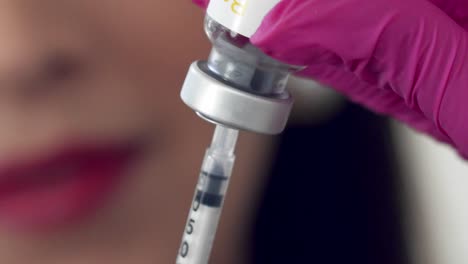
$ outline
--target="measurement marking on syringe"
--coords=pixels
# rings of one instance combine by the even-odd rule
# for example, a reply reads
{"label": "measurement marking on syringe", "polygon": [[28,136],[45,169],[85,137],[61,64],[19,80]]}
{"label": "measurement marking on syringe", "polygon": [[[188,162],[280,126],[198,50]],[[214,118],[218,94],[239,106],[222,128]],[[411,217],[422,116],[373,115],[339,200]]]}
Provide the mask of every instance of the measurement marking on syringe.
{"label": "measurement marking on syringe", "polygon": [[[202,217],[204,210],[217,210],[222,206],[224,195],[219,193],[221,185],[229,178],[218,174],[214,174],[202,171],[200,176],[206,178],[206,179],[196,192],[191,209],[191,213],[186,225],[185,232],[185,236],[181,246],[179,254],[184,259],[189,258],[189,255],[195,245],[192,236],[197,234],[200,235],[198,229],[202,227],[199,226],[200,217]],[[215,192],[213,194],[209,191]]]}
{"label": "measurement marking on syringe", "polygon": [[[190,248],[188,240],[184,240],[181,246],[180,251],[180,256],[184,258],[186,258],[188,255]],[[189,236],[193,234],[195,227],[196,221],[192,218],[191,217],[188,221],[187,226],[185,230],[185,233]],[[201,204],[200,199],[197,195],[193,202],[192,207],[191,206],[192,213],[196,213],[199,209]]]}

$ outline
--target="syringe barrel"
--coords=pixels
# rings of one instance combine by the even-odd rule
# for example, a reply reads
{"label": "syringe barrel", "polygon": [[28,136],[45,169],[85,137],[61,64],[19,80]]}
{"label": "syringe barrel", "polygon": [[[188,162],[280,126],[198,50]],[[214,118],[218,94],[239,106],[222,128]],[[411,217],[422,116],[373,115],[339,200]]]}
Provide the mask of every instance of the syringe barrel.
{"label": "syringe barrel", "polygon": [[224,200],[227,190],[235,159],[234,150],[238,135],[238,131],[219,126],[216,128],[211,146],[207,149],[191,207],[176,263],[179,264],[207,264],[208,262],[217,228],[221,213]]}

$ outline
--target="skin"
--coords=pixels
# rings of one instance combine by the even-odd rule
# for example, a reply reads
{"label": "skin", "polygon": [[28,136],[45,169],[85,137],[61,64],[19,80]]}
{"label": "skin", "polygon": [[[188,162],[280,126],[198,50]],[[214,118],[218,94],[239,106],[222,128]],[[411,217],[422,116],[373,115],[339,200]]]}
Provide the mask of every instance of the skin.
{"label": "skin", "polygon": [[[186,0],[40,0],[0,0],[0,160],[32,158],[45,155],[61,145],[73,143],[115,143],[139,141],[144,143],[145,153],[126,174],[125,180],[100,209],[83,219],[42,232],[19,232],[0,225],[0,262],[13,264],[26,263],[107,263],[174,263],[196,181],[201,159],[212,134],[213,126],[196,117],[180,100],[178,95],[188,66],[193,60],[206,57],[210,46],[206,40],[202,28],[203,14]],[[261,180],[262,168],[270,150],[269,138],[243,133],[240,140],[236,168],[222,220],[212,259],[212,263],[245,263],[247,233],[251,211],[255,206]]]}

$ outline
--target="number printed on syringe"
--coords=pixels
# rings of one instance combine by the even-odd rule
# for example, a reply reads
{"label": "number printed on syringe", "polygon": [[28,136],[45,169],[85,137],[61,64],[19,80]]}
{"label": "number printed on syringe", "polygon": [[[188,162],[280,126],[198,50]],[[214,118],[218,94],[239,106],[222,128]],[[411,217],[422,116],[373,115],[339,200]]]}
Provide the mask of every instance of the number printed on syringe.
{"label": "number printed on syringe", "polygon": [[[186,258],[189,254],[191,248],[190,246],[190,242],[192,242],[191,236],[194,232],[196,223],[197,213],[200,208],[201,202],[200,203],[200,198],[197,194],[195,198],[193,201],[190,214],[186,227],[182,243],[179,254],[181,258]],[[182,262],[178,263],[176,264],[182,264]]]}
{"label": "number printed on syringe", "polygon": [[207,194],[199,190],[197,190],[191,209],[189,218],[188,218],[178,258],[176,264],[207,264],[210,256],[210,253],[213,243],[221,211],[221,204],[216,204],[216,206],[210,205],[203,202],[209,195],[205,197]]}

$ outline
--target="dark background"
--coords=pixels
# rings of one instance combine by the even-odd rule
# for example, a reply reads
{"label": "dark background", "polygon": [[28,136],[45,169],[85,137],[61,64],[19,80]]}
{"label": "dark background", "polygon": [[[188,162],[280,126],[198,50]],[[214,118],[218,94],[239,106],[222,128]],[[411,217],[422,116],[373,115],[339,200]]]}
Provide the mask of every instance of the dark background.
{"label": "dark background", "polygon": [[318,125],[291,125],[281,137],[279,150],[270,172],[270,179],[264,191],[264,197],[253,225],[252,263],[262,264],[289,263],[403,264],[408,263],[403,237],[400,217],[399,184],[395,159],[387,120],[371,113],[351,103],[347,103],[345,109],[332,120]]}

